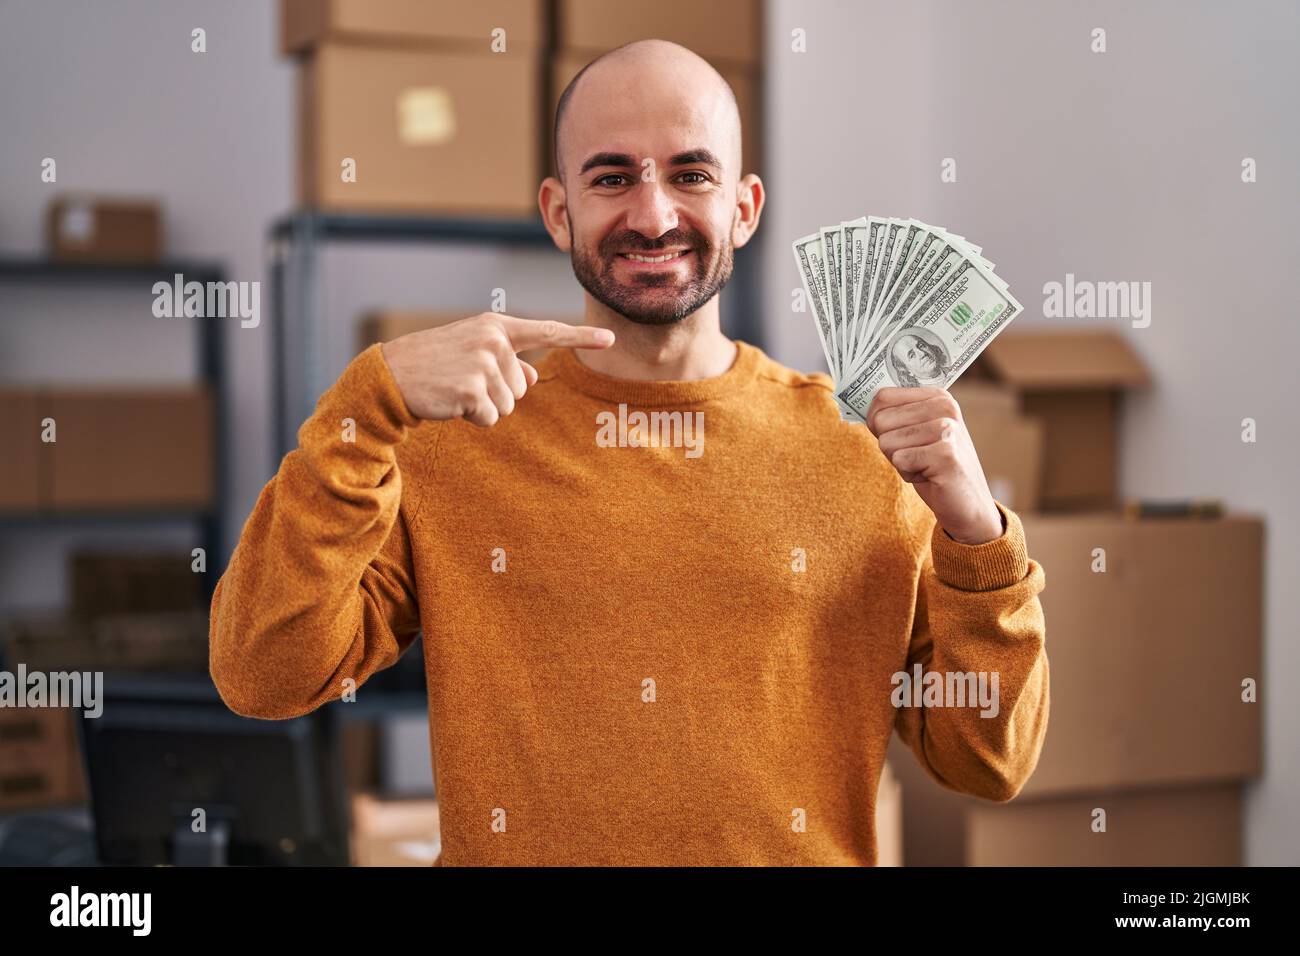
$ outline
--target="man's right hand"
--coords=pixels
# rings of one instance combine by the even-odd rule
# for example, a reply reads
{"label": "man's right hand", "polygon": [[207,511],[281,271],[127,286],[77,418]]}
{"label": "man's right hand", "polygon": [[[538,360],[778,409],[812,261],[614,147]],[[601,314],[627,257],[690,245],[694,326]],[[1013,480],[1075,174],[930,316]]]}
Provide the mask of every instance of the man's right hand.
{"label": "man's right hand", "polygon": [[553,320],[530,320],[491,311],[438,327],[405,335],[383,344],[380,348],[411,414],[424,420],[446,420],[462,417],[479,426],[490,426],[513,411],[516,402],[538,379],[536,368],[516,356],[519,351],[536,348],[607,348],[615,342],[612,331],[589,326],[576,326]]}

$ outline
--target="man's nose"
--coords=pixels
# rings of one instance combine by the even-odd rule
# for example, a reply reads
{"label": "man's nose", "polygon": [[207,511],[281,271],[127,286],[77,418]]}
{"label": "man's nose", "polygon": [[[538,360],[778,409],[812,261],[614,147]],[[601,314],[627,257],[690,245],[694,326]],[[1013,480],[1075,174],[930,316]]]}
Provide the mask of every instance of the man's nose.
{"label": "man's nose", "polygon": [[657,179],[650,182],[640,180],[631,192],[632,207],[628,210],[627,221],[628,228],[650,239],[655,239],[677,226],[677,214],[674,199]]}

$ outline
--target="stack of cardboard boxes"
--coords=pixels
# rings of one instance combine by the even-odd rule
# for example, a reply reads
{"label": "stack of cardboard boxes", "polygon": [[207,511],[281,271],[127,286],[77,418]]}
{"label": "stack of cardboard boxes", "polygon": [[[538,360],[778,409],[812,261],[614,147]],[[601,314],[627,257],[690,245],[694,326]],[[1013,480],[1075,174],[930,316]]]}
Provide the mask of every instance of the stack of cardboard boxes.
{"label": "stack of cardboard boxes", "polygon": [[202,576],[193,571],[189,552],[126,552],[76,551],[70,559],[70,602],[66,610],[12,614],[2,626],[4,660],[10,667],[22,664],[35,671],[206,671],[208,656],[208,617]]}
{"label": "stack of cardboard boxes", "polygon": [[684,0],[668,0],[646,5],[613,5],[596,0],[502,0],[481,4],[439,0],[281,0],[281,52],[298,60],[299,205],[333,212],[534,218],[540,180],[552,171],[553,110],[565,86],[581,68],[601,53],[637,39],[657,37],[682,43],[710,61],[733,87],[743,119],[745,171],[760,171],[761,7],[759,0],[716,0],[706,11]]}
{"label": "stack of cardboard boxes", "polygon": [[302,206],[340,212],[518,217],[535,216],[541,157],[542,47],[545,27],[543,0],[499,0],[490,4],[405,0],[282,0],[282,52],[298,58],[299,201]]}
{"label": "stack of cardboard boxes", "polygon": [[1022,515],[1031,557],[1045,568],[1044,608],[1050,673],[1050,716],[1046,741],[1035,773],[1016,799],[1003,805],[964,797],[938,786],[896,740],[890,754],[904,785],[908,865],[1237,865],[1241,863],[1242,785],[1261,771],[1261,713],[1252,693],[1261,671],[1263,525],[1255,517],[1128,519],[1117,510],[1118,433],[1124,390],[1147,385],[1147,371],[1121,335],[1107,332],[1012,332],[999,338],[952,392],[958,398],[994,494]]}
{"label": "stack of cardboard boxes", "polygon": [[[0,514],[59,513],[127,509],[203,509],[213,504],[214,401],[208,388],[201,386],[12,385],[0,386],[0,403],[7,411],[0,423],[0,446],[6,450],[6,467],[0,470]],[[157,201],[77,193],[59,195],[48,206],[47,243],[50,260],[62,264],[111,268],[156,265],[162,254],[162,212]]]}

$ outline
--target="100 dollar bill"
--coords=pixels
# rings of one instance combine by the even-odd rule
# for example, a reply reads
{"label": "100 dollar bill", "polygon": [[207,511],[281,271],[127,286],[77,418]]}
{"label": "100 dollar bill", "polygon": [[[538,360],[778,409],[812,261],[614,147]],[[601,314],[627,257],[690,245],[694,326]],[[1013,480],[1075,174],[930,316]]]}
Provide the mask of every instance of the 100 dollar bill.
{"label": "100 dollar bill", "polygon": [[937,285],[878,346],[876,351],[835,396],[865,422],[867,409],[879,388],[890,386],[933,386],[947,388],[1022,309],[1003,284],[976,261],[962,258]]}

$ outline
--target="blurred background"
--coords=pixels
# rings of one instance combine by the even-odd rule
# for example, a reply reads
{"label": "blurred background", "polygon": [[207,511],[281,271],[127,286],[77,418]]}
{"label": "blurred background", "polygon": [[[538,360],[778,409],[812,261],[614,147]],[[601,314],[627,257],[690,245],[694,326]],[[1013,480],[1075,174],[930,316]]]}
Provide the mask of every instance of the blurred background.
{"label": "blurred background", "polygon": [[[290,722],[247,721],[225,712],[206,677],[207,600],[254,501],[321,393],[365,344],[486,310],[581,321],[582,293],[536,218],[536,186],[549,171],[553,104],[568,80],[596,54],[643,36],[670,38],[707,57],[733,85],[743,112],[746,169],[763,176],[768,199],[757,241],[742,251],[722,301],[725,329],[796,369],[826,370],[810,316],[796,311],[790,241],[825,224],[870,215],[921,218],[980,243],[1026,311],[956,387],[995,495],[1024,516],[1031,554],[1044,565],[1053,716],[1039,769],[1017,801],[999,806],[943,792],[895,742],[876,821],[884,865],[1271,865],[1300,863],[1300,701],[1286,685],[1300,672],[1300,615],[1288,592],[1300,575],[1296,432],[1289,398],[1300,331],[1280,318],[1283,283],[1296,264],[1300,8],[1294,2],[866,2],[721,0],[618,6],[587,0],[480,2],[0,0],[0,448],[0,653],[6,669],[105,671],[105,715],[89,721],[68,710],[0,708],[0,863],[315,862],[427,866],[439,844],[419,646],[348,703]],[[1145,314],[1053,314],[1048,285],[1134,284],[1145,291]],[[186,282],[230,283],[224,308],[185,308]],[[40,442],[34,422],[57,421],[57,443]],[[210,817],[196,835],[192,809]]]}

